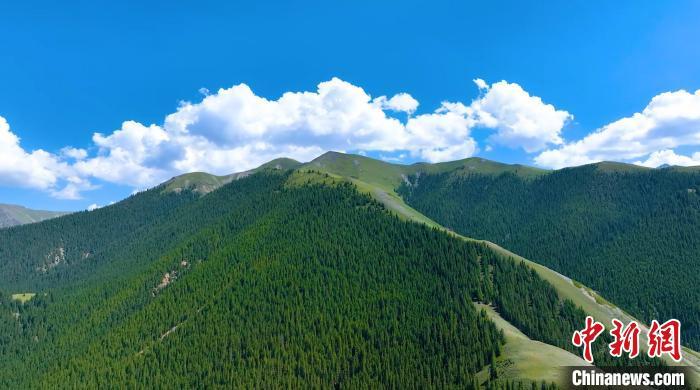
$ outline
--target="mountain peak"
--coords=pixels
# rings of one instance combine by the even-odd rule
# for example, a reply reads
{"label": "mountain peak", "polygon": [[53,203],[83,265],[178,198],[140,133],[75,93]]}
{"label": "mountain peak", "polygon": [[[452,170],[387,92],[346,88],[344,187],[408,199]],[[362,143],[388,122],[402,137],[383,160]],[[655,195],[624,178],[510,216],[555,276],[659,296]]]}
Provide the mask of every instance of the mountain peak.
{"label": "mountain peak", "polygon": [[215,190],[233,181],[263,170],[285,170],[294,169],[302,164],[298,161],[288,158],[277,158],[250,170],[234,173],[229,175],[219,176],[203,172],[193,172],[174,177],[166,182],[164,192],[174,192],[179,193],[185,189],[189,189],[203,195]]}
{"label": "mountain peak", "polygon": [[651,169],[651,168],[646,167],[638,165],[620,162],[610,161],[601,161],[601,162],[590,164],[588,165],[594,167],[598,170],[602,172],[613,173],[626,173],[647,171]]}

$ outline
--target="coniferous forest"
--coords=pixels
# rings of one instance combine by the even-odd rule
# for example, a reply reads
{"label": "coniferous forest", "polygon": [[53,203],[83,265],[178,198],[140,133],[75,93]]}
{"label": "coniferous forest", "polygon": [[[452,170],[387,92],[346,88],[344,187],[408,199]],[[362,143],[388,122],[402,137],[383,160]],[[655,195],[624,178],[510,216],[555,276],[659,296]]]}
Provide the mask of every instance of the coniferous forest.
{"label": "coniferous forest", "polygon": [[445,173],[413,175],[397,190],[408,203],[429,217],[461,234],[494,242],[527,258],[556,270],[596,290],[631,314],[645,321],[677,318],[683,323],[682,338],[684,343],[693,348],[700,348],[700,290],[697,285],[700,271],[700,172],[673,168],[651,170],[623,169],[603,163],[559,170],[531,177],[507,173],[495,175],[469,174],[459,170]]}
{"label": "coniferous forest", "polygon": [[[189,192],[167,193],[159,186],[110,207],[1,231],[0,356],[0,387],[18,388],[133,387],[310,387],[477,387],[476,374],[500,355],[504,336],[473,302],[489,303],[530,337],[572,350],[569,336],[583,321],[584,313],[558,297],[554,289],[525,266],[495,253],[482,244],[462,241],[440,231],[400,219],[388,213],[383,206],[345,182],[322,186],[311,180],[290,186],[288,173],[263,173],[244,178],[202,197]],[[31,291],[38,295],[24,304],[10,299],[10,292]]]}

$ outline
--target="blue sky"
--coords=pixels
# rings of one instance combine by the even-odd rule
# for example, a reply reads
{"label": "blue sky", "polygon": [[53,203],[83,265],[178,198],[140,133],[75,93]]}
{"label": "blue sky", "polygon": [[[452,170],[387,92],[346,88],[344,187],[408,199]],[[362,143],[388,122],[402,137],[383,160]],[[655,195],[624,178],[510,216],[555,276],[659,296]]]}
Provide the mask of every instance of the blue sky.
{"label": "blue sky", "polygon": [[[700,3],[692,1],[661,2],[607,1],[470,2],[454,1],[250,2],[246,5],[227,2],[90,2],[66,5],[55,2],[16,2],[0,4],[0,115],[6,122],[4,157],[0,155],[0,202],[17,203],[36,208],[75,210],[116,201],[173,174],[192,169],[221,173],[258,164],[257,159],[284,153],[302,157],[330,147],[399,159],[405,162],[475,156],[558,168],[603,159],[652,164],[672,162],[689,165],[700,159],[699,93],[700,83],[700,22]],[[318,116],[319,105],[327,111],[332,98],[349,107],[364,98],[353,88],[359,88],[371,99],[366,107]],[[299,96],[280,103],[282,93],[305,91],[315,96]],[[398,93],[407,93],[419,104],[415,110],[409,100],[389,100]],[[392,150],[391,138],[402,139],[400,149]],[[323,97],[318,85],[325,82],[329,95]],[[166,125],[166,116],[175,113],[174,124]],[[577,144],[602,128],[600,136]],[[193,158],[191,148],[207,152]],[[462,107],[442,106],[442,102],[460,103]],[[332,134],[326,134],[315,125],[326,126]],[[336,123],[348,117],[348,128]],[[103,133],[102,141],[95,140],[93,133]],[[480,89],[473,80],[484,80]],[[210,105],[201,102],[209,94]]]}

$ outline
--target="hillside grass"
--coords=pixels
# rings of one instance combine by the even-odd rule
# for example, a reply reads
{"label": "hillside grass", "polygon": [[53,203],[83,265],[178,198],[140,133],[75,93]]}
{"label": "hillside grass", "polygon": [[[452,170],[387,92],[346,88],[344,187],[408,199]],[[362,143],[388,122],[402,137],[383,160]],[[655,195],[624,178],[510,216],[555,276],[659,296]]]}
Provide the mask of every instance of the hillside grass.
{"label": "hillside grass", "polygon": [[[501,317],[499,313],[491,306],[475,303],[478,309],[485,310],[488,316],[505,335],[506,343],[502,350],[502,355],[497,358],[496,370],[500,378],[509,379],[517,379],[535,382],[548,382],[563,383],[562,372],[562,367],[571,366],[592,366],[581,358],[567,351],[529,338],[514,326]],[[488,377],[488,367],[478,374],[481,383]]]}
{"label": "hillside grass", "polygon": [[231,175],[227,176],[218,176],[202,172],[193,172],[176,177],[167,182],[164,192],[178,192],[189,188],[193,188],[197,191],[203,193],[208,193],[221,186],[226,184],[232,180]]}
{"label": "hillside grass", "polygon": [[329,152],[302,166],[302,167],[321,171],[364,182],[390,193],[394,193],[399,184],[409,176],[421,173],[428,173],[457,172],[465,174],[471,174],[498,175],[504,173],[511,173],[524,177],[535,177],[552,171],[516,164],[506,164],[479,158],[472,158],[440,163],[417,163],[408,165],[391,163],[359,155]]}
{"label": "hillside grass", "polygon": [[17,301],[24,304],[32,299],[36,296],[36,293],[19,293],[17,294],[12,294],[11,297],[12,300]]}
{"label": "hillside grass", "polygon": [[475,174],[490,175],[499,175],[505,173],[509,173],[526,178],[532,178],[552,172],[549,170],[517,164],[507,164],[475,157],[465,159],[447,162],[431,164],[425,163],[419,163],[408,166],[406,173],[411,174],[415,174],[419,172],[432,173],[438,173],[454,171],[463,175]]}
{"label": "hillside grass", "polygon": [[256,168],[249,170],[222,176],[218,176],[203,172],[196,172],[184,174],[173,178],[165,183],[164,193],[173,192],[179,192],[185,189],[191,189],[201,194],[207,194],[233,181],[263,170],[274,170],[285,171],[299,167],[302,164],[297,161],[289,158],[279,158],[270,161]]}

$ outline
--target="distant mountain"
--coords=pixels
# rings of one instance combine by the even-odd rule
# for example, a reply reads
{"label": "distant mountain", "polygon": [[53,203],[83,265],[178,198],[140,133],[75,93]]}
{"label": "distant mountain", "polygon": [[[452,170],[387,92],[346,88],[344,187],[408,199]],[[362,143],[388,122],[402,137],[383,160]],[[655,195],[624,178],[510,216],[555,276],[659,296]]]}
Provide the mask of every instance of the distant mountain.
{"label": "distant mountain", "polygon": [[18,205],[4,204],[0,204],[0,228],[8,227],[25,224],[37,222],[68,214],[68,212],[59,212],[36,210],[29,209]]}

